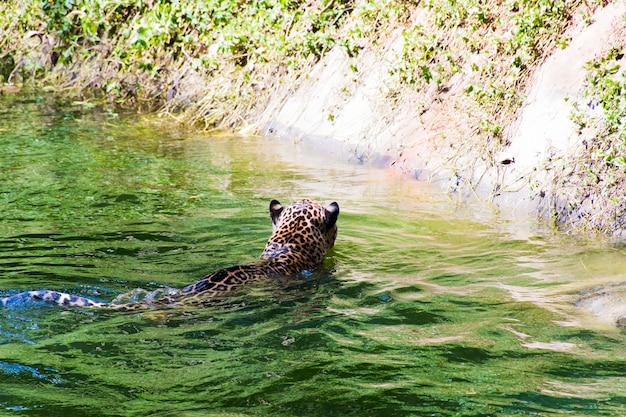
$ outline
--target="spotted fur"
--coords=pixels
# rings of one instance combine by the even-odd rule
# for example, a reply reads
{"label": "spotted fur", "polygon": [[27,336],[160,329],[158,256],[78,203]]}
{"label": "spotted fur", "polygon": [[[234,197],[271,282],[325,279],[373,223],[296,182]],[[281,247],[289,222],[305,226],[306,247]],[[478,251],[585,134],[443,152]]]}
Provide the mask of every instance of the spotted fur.
{"label": "spotted fur", "polygon": [[[339,206],[335,201],[325,207],[314,201],[306,199],[284,206],[274,199],[270,204],[269,210],[273,226],[273,232],[266,245],[259,262],[225,268],[209,274],[192,284],[180,289],[169,288],[152,293],[141,290],[136,290],[118,297],[111,303],[98,302],[88,298],[50,290],[29,291],[0,299],[2,305],[6,306],[28,300],[40,300],[65,306],[91,308],[99,307],[127,310],[176,304],[191,299],[202,299],[228,293],[254,279],[290,276],[312,269],[320,264],[328,251],[334,244],[337,234],[337,220],[339,213]],[[143,301],[126,303],[121,301],[128,299],[132,300],[139,291],[145,296]]]}

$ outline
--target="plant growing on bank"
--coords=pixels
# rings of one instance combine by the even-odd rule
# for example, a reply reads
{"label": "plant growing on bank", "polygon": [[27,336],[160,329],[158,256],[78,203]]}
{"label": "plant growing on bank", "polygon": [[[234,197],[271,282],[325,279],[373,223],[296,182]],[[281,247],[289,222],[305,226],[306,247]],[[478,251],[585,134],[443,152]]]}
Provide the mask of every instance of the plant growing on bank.
{"label": "plant growing on bank", "polygon": [[[287,73],[295,72],[317,59],[334,45],[336,31],[348,15],[350,4],[347,0],[332,0],[316,4],[295,0],[257,0],[246,2],[231,0],[156,0],[149,2],[133,0],[10,0],[0,5],[0,13],[5,17],[0,24],[0,81],[7,83],[25,83],[47,86],[74,96],[99,97],[122,104],[153,108],[169,104],[170,108],[184,108],[208,95],[216,105],[212,108],[203,108],[195,120],[204,119],[206,125],[234,124],[228,117],[238,107],[250,105],[246,97],[257,96]],[[201,92],[188,87],[201,80],[208,86],[207,91]]]}
{"label": "plant growing on bank", "polygon": [[523,99],[524,89],[536,63],[555,46],[564,46],[567,42],[563,34],[573,15],[582,2],[578,0],[529,0],[501,2],[493,0],[430,0],[422,3],[427,13],[419,25],[414,25],[403,32],[404,46],[391,70],[399,85],[433,92],[441,96],[447,93],[454,77],[458,75],[464,79],[462,87],[469,100],[460,110],[466,112],[479,135],[479,146],[483,159],[490,165],[496,164],[495,155],[504,143],[503,138],[504,127],[511,123]]}
{"label": "plant growing on bank", "polygon": [[626,74],[621,66],[621,61],[624,56],[623,47],[610,48],[602,57],[587,63],[586,68],[588,74],[585,91],[582,96],[584,103],[577,102],[573,104],[572,120],[580,127],[581,148],[575,159],[566,162],[568,169],[556,171],[554,181],[566,190],[573,190],[566,196],[567,206],[557,208],[558,220],[586,230],[626,234]]}

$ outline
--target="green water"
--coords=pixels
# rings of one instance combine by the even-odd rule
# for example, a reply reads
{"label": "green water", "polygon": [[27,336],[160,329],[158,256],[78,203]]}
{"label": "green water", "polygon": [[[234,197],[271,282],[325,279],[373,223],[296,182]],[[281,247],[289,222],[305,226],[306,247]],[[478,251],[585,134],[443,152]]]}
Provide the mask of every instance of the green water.
{"label": "green water", "polygon": [[105,300],[135,288],[182,287],[212,270],[258,257],[271,230],[267,209],[270,199],[286,202],[305,197],[341,204],[338,243],[313,281],[285,288],[261,283],[213,306],[127,313],[76,309],[29,303],[0,310],[0,415],[51,416],[569,416],[621,416],[626,414],[626,336],[611,324],[611,309],[592,311],[571,305],[582,289],[626,281],[626,257],[623,248],[550,233],[532,225],[531,220],[493,211],[488,206],[457,203],[428,184],[393,180],[383,172],[346,162],[312,146],[254,138],[241,138],[185,132],[135,116],[59,104],[45,97],[0,99],[0,297],[28,289],[52,288]]}

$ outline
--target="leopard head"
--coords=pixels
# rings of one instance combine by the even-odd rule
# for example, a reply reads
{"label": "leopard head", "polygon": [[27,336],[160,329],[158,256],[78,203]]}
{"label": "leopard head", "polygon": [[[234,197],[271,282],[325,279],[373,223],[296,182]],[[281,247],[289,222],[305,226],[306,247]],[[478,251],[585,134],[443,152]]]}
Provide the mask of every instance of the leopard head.
{"label": "leopard head", "polygon": [[269,210],[273,226],[273,232],[261,257],[276,263],[290,272],[300,272],[314,267],[321,263],[328,250],[333,247],[337,234],[337,221],[339,213],[339,207],[337,203],[333,202],[326,206],[311,200],[306,199],[284,206],[274,199],[270,204]]}

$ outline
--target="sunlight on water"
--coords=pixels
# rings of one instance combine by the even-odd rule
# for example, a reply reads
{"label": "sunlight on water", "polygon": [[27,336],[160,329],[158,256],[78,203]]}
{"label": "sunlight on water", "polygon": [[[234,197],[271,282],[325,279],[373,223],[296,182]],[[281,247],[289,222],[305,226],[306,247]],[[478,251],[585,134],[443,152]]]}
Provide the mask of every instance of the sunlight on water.
{"label": "sunlight on water", "polygon": [[455,200],[432,185],[393,178],[383,171],[349,163],[316,144],[279,142],[264,138],[198,134],[128,115],[64,105],[42,96],[0,99],[0,296],[31,289],[57,289],[106,301],[135,288],[182,287],[210,271],[257,258],[272,228],[266,208],[274,197],[284,203],[306,197],[341,205],[337,245],[310,281],[283,285],[261,282],[232,297],[204,306],[127,313],[64,308],[25,301],[4,309],[0,318],[0,414],[38,416],[485,416],[489,415],[612,416],[626,415],[626,337],[616,325],[626,313],[626,252],[623,247],[557,234],[533,220],[477,203]]}

